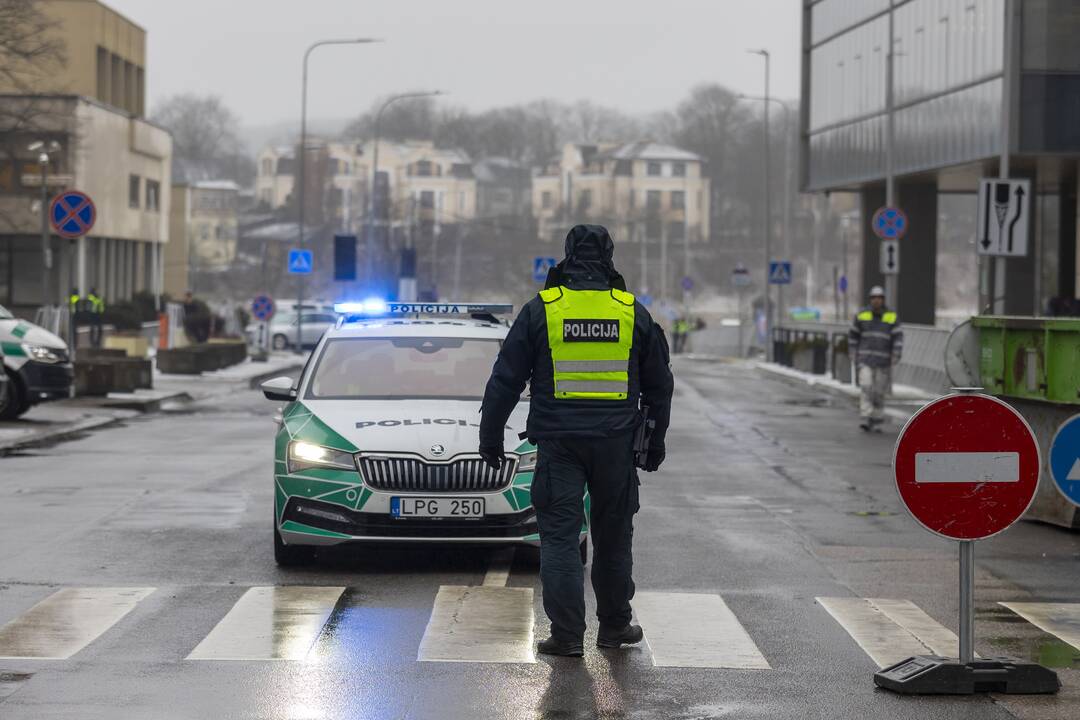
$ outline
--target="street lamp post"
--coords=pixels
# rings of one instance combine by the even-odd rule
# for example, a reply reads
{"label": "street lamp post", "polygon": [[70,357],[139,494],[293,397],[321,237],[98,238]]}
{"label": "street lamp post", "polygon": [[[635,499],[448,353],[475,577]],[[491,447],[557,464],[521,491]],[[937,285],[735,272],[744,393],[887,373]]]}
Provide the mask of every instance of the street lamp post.
{"label": "street lamp post", "polygon": [[772,313],[769,278],[769,265],[771,261],[771,221],[770,174],[770,136],[769,125],[771,58],[769,51],[765,49],[748,50],[748,52],[764,57],[765,72],[764,81],[764,113],[763,126],[764,148],[763,155],[764,181],[764,266],[763,270],[764,286],[765,352],[766,360],[772,360]]}
{"label": "street lamp post", "polygon": [[50,278],[52,266],[52,252],[50,247],[48,185],[48,168],[50,161],[50,154],[60,151],[61,147],[57,140],[47,142],[43,141],[35,141],[28,146],[28,150],[38,153],[38,161],[40,169],[41,194],[40,199],[40,223],[42,262],[42,307],[52,304],[50,298]]}
{"label": "street lamp post", "polygon": [[[792,245],[791,236],[791,204],[790,200],[791,188],[791,121],[792,113],[790,104],[785,101],[775,97],[753,96],[739,94],[740,99],[765,102],[767,107],[769,102],[776,103],[784,109],[784,187],[782,195],[783,209],[783,236],[784,252],[787,260],[791,260]],[[783,317],[783,285],[778,287],[777,314]]]}
{"label": "street lamp post", "polygon": [[[324,39],[311,44],[303,54],[302,73],[301,122],[299,164],[298,176],[299,180],[298,199],[299,205],[298,220],[299,244],[302,249],[305,245],[305,217],[306,165],[308,63],[310,55],[316,48],[329,45],[353,45],[377,43],[383,40],[372,38]],[[303,353],[302,319],[303,315],[302,309],[305,280],[304,275],[298,274],[297,322],[297,334],[296,353]]]}
{"label": "street lamp post", "polygon": [[370,285],[373,272],[372,257],[374,248],[373,239],[374,229],[376,225],[375,212],[375,186],[378,174],[380,130],[381,118],[385,110],[392,104],[398,101],[407,99],[440,96],[446,94],[440,90],[432,90],[430,91],[414,91],[393,95],[386,99],[379,108],[374,119],[373,136],[373,150],[371,182],[369,186],[366,231],[366,279]]}

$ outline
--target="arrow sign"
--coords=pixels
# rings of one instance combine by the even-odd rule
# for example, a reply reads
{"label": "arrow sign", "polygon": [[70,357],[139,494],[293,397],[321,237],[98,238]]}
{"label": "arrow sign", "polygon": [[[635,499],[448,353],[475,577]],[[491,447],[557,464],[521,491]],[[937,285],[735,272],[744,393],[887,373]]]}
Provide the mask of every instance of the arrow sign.
{"label": "arrow sign", "polygon": [[886,275],[897,275],[900,271],[900,253],[899,242],[894,240],[882,241],[880,252],[880,271]]}
{"label": "arrow sign", "polygon": [[1022,257],[1027,255],[1029,229],[1031,188],[1029,180],[983,179],[980,186],[978,215],[977,252],[981,255],[1013,257]]}
{"label": "arrow sign", "polygon": [[1057,431],[1051,443],[1049,457],[1050,474],[1062,495],[1075,505],[1080,505],[1080,415],[1076,415],[1064,422]]}

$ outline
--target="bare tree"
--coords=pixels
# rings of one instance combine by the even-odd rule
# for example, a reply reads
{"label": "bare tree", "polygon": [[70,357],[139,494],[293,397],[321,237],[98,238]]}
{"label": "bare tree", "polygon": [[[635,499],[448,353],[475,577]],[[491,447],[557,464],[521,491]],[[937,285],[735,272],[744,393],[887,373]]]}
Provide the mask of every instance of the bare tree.
{"label": "bare tree", "polygon": [[39,90],[42,83],[66,62],[66,49],[60,39],[52,33],[57,24],[43,13],[36,0],[0,0],[0,75],[3,85],[21,94]]}
{"label": "bare tree", "polygon": [[254,162],[239,135],[237,118],[218,96],[210,95],[180,94],[166,99],[153,115],[153,121],[169,130],[173,136],[173,179],[185,181],[216,179],[230,179],[245,185],[253,181],[255,170]]}

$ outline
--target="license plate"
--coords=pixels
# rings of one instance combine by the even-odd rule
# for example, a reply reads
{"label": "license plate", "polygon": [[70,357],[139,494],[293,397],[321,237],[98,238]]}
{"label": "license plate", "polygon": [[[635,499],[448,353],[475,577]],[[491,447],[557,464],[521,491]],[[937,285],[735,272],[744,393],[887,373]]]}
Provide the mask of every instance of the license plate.
{"label": "license plate", "polygon": [[391,497],[391,516],[397,518],[455,518],[470,519],[483,518],[485,514],[485,498],[452,497]]}

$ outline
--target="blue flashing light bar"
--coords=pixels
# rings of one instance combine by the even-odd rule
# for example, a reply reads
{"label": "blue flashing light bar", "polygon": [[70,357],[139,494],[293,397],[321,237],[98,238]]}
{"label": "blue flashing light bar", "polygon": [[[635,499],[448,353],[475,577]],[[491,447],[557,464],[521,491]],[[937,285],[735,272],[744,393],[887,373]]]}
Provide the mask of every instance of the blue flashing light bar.
{"label": "blue flashing light bar", "polygon": [[352,317],[383,317],[391,315],[436,315],[511,314],[513,310],[512,304],[452,303],[418,303],[388,302],[381,300],[366,300],[362,302],[336,303],[333,308],[336,313]]}

